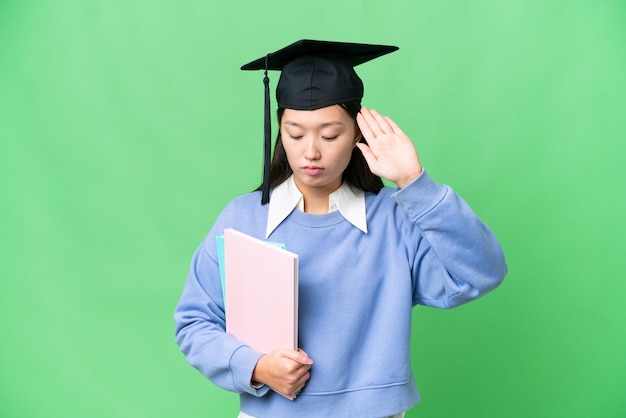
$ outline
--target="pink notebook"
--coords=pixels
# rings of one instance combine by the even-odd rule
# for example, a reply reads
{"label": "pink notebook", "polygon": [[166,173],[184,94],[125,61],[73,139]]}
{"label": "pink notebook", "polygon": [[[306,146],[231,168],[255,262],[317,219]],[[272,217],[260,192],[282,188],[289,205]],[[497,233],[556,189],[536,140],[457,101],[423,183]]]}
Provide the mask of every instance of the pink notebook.
{"label": "pink notebook", "polygon": [[224,262],[226,304],[226,331],[256,351],[267,353],[279,348],[298,349],[298,255],[233,229],[227,228],[224,231]]}

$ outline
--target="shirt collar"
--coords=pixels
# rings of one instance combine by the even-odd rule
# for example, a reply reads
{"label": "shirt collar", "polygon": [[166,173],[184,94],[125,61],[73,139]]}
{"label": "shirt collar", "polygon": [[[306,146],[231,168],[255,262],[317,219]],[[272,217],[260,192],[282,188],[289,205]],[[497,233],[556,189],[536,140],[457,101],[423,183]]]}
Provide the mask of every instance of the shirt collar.
{"label": "shirt collar", "polygon": [[[273,190],[269,204],[267,225],[266,230],[266,239],[287,216],[295,209],[304,210],[304,204],[303,197],[296,185],[292,175]],[[345,219],[359,229],[367,234],[367,227],[365,203],[365,195],[362,191],[354,189],[344,182],[337,190],[329,195],[329,213],[338,210]]]}

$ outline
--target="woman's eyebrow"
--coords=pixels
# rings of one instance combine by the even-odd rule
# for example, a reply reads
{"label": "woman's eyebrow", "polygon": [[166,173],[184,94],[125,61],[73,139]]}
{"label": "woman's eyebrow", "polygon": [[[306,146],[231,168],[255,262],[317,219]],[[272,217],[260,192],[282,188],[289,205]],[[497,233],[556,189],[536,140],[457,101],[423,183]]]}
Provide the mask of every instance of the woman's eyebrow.
{"label": "woman's eyebrow", "polygon": [[[317,126],[324,127],[326,127],[336,125],[342,126],[346,125],[343,122],[339,121],[331,121],[327,122],[324,122]],[[302,127],[303,125],[298,123],[294,121],[286,120],[288,121],[284,121],[284,124],[296,127]]]}

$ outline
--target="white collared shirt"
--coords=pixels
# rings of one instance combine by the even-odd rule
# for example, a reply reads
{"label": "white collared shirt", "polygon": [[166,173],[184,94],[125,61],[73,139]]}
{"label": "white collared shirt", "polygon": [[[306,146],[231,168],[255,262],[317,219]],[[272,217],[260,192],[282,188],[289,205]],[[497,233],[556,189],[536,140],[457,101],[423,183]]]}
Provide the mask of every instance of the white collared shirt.
{"label": "white collared shirt", "polygon": [[[266,239],[295,208],[304,212],[304,200],[302,194],[296,185],[293,175],[292,175],[273,190],[269,204],[267,225],[266,230]],[[367,227],[365,201],[365,195],[363,191],[354,189],[344,182],[338,189],[329,195],[329,213],[338,210],[345,219],[363,232],[367,233]]]}

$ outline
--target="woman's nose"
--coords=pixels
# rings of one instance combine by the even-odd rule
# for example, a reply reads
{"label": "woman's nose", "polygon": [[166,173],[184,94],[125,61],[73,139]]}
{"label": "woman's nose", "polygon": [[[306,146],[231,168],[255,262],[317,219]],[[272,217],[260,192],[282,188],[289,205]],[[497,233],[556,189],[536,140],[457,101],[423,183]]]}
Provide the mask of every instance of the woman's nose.
{"label": "woman's nose", "polygon": [[317,141],[313,138],[309,138],[305,141],[307,141],[305,151],[305,158],[309,160],[314,160],[319,159],[320,155],[319,149],[317,145]]}

